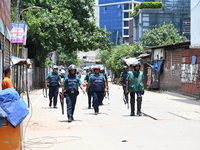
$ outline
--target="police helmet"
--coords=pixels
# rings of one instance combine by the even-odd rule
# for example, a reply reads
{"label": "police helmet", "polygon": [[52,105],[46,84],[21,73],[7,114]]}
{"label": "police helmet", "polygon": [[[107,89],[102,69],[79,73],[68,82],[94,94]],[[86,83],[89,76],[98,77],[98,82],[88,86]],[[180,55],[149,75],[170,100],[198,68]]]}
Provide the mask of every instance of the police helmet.
{"label": "police helmet", "polygon": [[133,64],[133,66],[135,66],[139,65],[140,66],[141,65],[139,61],[135,61]]}
{"label": "police helmet", "polygon": [[68,68],[68,70],[74,70],[72,69],[76,70],[76,66],[72,64],[72,66],[71,64]]}
{"label": "police helmet", "polygon": [[94,66],[93,69],[96,70],[100,70],[100,66]]}
{"label": "police helmet", "polygon": [[123,69],[127,69],[128,67],[127,66],[123,66]]}
{"label": "police helmet", "polygon": [[55,65],[54,64],[53,69],[58,69],[58,67],[59,66]]}

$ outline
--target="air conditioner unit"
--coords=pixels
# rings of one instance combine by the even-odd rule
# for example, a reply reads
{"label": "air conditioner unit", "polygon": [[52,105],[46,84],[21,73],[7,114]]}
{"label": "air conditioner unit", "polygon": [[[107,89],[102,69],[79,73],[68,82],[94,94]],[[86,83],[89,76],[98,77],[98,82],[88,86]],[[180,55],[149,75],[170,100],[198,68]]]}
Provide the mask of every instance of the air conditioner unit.
{"label": "air conditioner unit", "polygon": [[153,55],[154,54],[153,56],[155,57],[153,57],[155,61],[156,60],[165,60],[165,49],[161,48],[162,49],[154,49]]}

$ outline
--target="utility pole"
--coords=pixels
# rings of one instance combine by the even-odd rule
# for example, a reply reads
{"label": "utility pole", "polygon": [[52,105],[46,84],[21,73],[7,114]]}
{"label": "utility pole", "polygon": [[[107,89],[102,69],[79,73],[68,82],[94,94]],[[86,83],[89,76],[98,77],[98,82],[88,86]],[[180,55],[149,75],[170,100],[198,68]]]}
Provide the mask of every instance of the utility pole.
{"label": "utility pole", "polygon": [[17,4],[16,8],[18,8],[16,10],[17,18],[16,22],[18,23],[20,20],[20,7],[19,9],[20,5],[20,0],[17,0]]}

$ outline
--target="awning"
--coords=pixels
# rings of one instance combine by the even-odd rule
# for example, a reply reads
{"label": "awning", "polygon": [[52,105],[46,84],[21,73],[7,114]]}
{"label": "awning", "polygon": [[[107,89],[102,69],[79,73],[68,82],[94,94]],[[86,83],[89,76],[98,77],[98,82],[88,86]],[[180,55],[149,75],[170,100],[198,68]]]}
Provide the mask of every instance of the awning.
{"label": "awning", "polygon": [[140,55],[136,58],[141,58],[150,56],[150,54],[146,53]]}
{"label": "awning", "polygon": [[123,60],[128,66],[132,65],[135,61],[139,61],[141,59],[133,58],[129,58],[127,59],[123,59]]}
{"label": "awning", "polygon": [[11,57],[12,61],[12,65],[27,65],[28,69],[30,67],[31,63],[29,59],[24,59],[13,56]]}

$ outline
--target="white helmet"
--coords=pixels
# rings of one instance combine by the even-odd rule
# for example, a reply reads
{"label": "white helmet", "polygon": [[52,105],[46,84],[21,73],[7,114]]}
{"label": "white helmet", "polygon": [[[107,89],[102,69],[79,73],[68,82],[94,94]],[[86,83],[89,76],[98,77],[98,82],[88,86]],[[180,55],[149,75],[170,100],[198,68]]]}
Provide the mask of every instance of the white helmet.
{"label": "white helmet", "polygon": [[55,65],[54,64],[53,69],[58,69],[58,67],[59,66]]}
{"label": "white helmet", "polygon": [[139,65],[140,66],[141,65],[139,61],[135,61],[133,64],[133,66]]}

